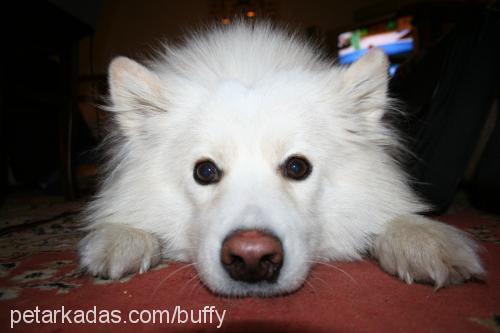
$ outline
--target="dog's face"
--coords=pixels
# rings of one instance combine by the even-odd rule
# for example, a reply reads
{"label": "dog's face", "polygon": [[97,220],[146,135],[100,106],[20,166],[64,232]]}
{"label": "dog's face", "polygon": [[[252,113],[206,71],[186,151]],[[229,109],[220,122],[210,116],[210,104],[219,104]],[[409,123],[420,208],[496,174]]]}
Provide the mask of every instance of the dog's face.
{"label": "dog's face", "polygon": [[130,144],[139,150],[142,177],[149,179],[151,200],[143,204],[157,220],[153,226],[144,225],[165,241],[165,255],[194,262],[201,278],[210,289],[218,293],[236,295],[272,295],[293,291],[302,285],[312,264],[323,256],[326,248],[342,257],[349,226],[330,220],[342,213],[334,210],[349,206],[347,200],[353,201],[353,190],[341,192],[345,184],[336,181],[355,162],[348,160],[352,150],[368,142],[359,142],[354,145],[350,141],[362,140],[357,133],[378,125],[385,104],[386,60],[382,53],[375,50],[348,69],[332,69],[327,72],[312,70],[290,70],[276,73],[254,85],[248,85],[235,79],[222,80],[209,87],[199,85],[195,82],[180,82],[172,88],[172,82],[164,82],[161,76],[127,59],[114,60],[110,70],[111,96],[115,109],[120,110],[116,118]]}
{"label": "dog's face", "polygon": [[[198,246],[194,258],[200,275],[210,288],[224,293],[257,294],[268,294],[292,290],[301,285],[307,273],[312,252],[317,241],[314,236],[320,230],[313,215],[315,201],[319,194],[322,166],[317,162],[323,152],[318,148],[320,123],[309,114],[316,112],[318,117],[322,111],[305,96],[316,93],[312,87],[303,86],[304,97],[296,96],[294,90],[276,82],[276,76],[272,82],[262,82],[261,86],[252,88],[246,87],[235,81],[221,82],[200,109],[198,115],[201,120],[190,131],[189,136],[198,143],[185,153],[191,157],[185,166],[188,171],[186,189],[194,207],[199,211],[190,230]],[[216,178],[205,177],[205,173]]]}

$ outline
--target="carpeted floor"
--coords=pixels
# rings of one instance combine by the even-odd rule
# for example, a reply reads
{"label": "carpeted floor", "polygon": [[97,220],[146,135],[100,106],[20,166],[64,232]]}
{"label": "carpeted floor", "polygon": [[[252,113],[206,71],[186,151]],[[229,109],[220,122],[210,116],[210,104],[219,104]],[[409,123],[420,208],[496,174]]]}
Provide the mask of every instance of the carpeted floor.
{"label": "carpeted floor", "polygon": [[[191,265],[163,263],[151,271],[141,275],[130,276],[120,281],[101,280],[82,274],[78,267],[75,245],[83,234],[78,230],[77,212],[82,202],[65,203],[61,198],[39,197],[27,199],[22,196],[10,198],[0,209],[0,332],[162,332],[166,331],[185,332],[215,331],[220,332],[491,332],[500,332],[500,224],[495,218],[485,217],[470,209],[456,211],[439,219],[467,230],[481,240],[485,248],[483,258],[489,273],[486,282],[473,282],[436,291],[428,285],[407,285],[381,271],[375,262],[368,260],[352,263],[336,263],[316,266],[304,286],[297,293],[277,298],[224,298],[213,295],[201,285]],[[161,324],[159,315],[152,324],[152,310],[168,310],[169,322],[164,311]],[[215,315],[214,310],[225,313],[222,323]],[[206,323],[182,323],[188,317],[195,321],[199,319]],[[129,321],[140,319],[141,311],[145,324],[134,324]],[[99,320],[106,323],[92,323]]]}

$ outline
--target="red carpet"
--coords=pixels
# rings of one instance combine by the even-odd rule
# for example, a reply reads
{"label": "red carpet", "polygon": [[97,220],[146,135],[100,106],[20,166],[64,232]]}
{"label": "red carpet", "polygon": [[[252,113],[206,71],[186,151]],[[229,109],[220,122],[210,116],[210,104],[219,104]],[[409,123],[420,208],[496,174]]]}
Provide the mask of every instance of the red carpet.
{"label": "red carpet", "polygon": [[[1,258],[0,283],[0,332],[163,332],[167,331],[184,332],[216,331],[221,332],[466,332],[500,332],[500,246],[499,223],[472,213],[460,213],[439,219],[468,230],[481,239],[485,248],[483,256],[488,273],[486,282],[472,282],[435,291],[428,285],[407,285],[381,271],[375,262],[335,263],[335,267],[320,265],[314,268],[306,284],[294,294],[277,298],[249,298],[237,299],[216,297],[200,284],[195,272],[190,266],[174,264],[117,282],[104,281],[80,275],[77,269],[75,252],[66,250],[41,252],[15,257]],[[219,312],[226,311],[221,327],[217,330],[218,320],[213,312],[212,324],[168,323],[130,324],[128,315],[130,310],[170,310],[170,317],[177,310],[194,311],[196,319],[205,306],[214,306]],[[106,320],[106,310],[120,311],[120,318],[128,323],[92,324],[80,324],[73,321],[83,320],[74,311],[86,311],[87,320],[94,321],[94,311]],[[50,320],[45,310],[71,310],[69,318],[73,323],[63,323],[59,313],[56,323],[36,323],[36,306],[40,310],[38,320]],[[25,319],[34,323],[18,323],[10,330],[12,313],[16,322],[23,310],[32,310]],[[177,313],[177,319],[184,320],[182,311]],[[206,321],[210,320],[210,313],[206,311]],[[149,313],[143,312],[146,321]],[[119,320],[117,316],[107,319]]]}

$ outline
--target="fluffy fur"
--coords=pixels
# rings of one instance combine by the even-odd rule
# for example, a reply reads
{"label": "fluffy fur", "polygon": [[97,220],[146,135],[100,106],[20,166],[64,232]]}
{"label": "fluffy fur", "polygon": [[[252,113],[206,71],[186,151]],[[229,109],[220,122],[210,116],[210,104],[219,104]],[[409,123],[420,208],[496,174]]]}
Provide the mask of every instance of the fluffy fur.
{"label": "fluffy fur", "polygon": [[[398,138],[381,120],[391,103],[387,96],[387,59],[381,51],[373,50],[348,68],[335,66],[310,45],[289,32],[264,24],[251,26],[240,23],[192,35],[180,46],[166,47],[156,60],[144,66],[124,57],[116,58],[109,67],[111,109],[117,126],[108,169],[100,191],[84,213],[89,233],[80,244],[81,264],[92,274],[118,278],[131,272],[144,272],[163,258],[194,263],[203,282],[215,293],[234,295],[272,295],[290,292],[302,286],[312,264],[318,261],[357,260],[369,252],[379,260],[383,269],[409,283],[413,281],[432,282],[438,287],[483,275],[477,246],[463,231],[416,215],[427,208],[410,189],[406,179],[390,152],[398,149]],[[263,282],[251,284],[232,280],[220,264],[221,243],[226,236],[236,229],[267,229],[282,240],[285,259],[278,280],[274,283]],[[283,177],[278,168],[294,153],[307,157],[313,168],[311,175],[303,181],[293,181]],[[193,180],[193,168],[196,162],[206,158],[215,161],[225,174],[219,183],[203,186]]]}

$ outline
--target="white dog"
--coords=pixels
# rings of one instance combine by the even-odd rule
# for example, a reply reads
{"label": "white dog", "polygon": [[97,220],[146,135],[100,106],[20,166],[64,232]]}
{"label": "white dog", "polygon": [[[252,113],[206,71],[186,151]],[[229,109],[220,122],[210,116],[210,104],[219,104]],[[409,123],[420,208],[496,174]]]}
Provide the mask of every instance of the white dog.
{"label": "white dog", "polygon": [[303,284],[312,265],[317,261],[357,260],[367,253],[377,259],[383,269],[409,283],[416,281],[433,283],[439,287],[482,276],[484,272],[478,254],[478,245],[463,232],[453,227],[416,215],[427,208],[410,189],[405,176],[391,154],[399,149],[398,138],[380,119],[391,104],[386,94],[388,62],[382,51],[372,50],[348,68],[335,66],[310,45],[295,35],[267,24],[253,25],[238,23],[189,36],[183,45],[166,48],[158,58],[146,67],[124,57],[114,59],[109,68],[111,108],[114,113],[117,129],[105,180],[100,191],[85,212],[89,233],[80,244],[81,263],[90,273],[115,279],[134,272],[145,272],[162,258],[194,263],[202,281],[215,293],[230,295],[274,295],[294,291]]}

